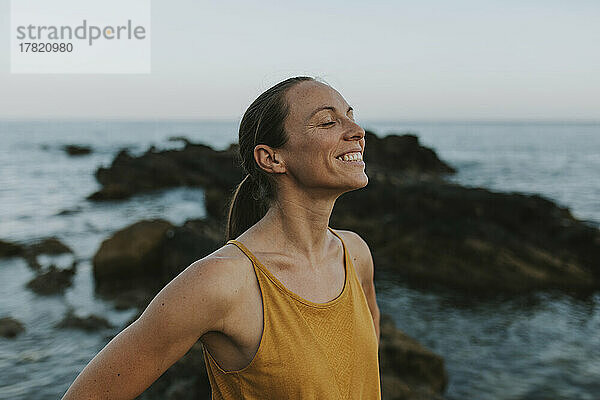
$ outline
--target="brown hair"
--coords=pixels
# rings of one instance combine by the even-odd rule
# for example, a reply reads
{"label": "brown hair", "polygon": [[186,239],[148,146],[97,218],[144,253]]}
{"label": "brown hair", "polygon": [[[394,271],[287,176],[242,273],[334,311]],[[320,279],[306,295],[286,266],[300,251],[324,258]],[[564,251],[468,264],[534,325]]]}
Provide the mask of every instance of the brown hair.
{"label": "brown hair", "polygon": [[278,83],[261,94],[248,108],[244,114],[239,127],[239,154],[241,161],[241,165],[247,176],[237,185],[230,203],[225,236],[227,240],[235,238],[257,222],[265,215],[276,195],[276,183],[273,177],[259,167],[254,158],[254,148],[259,144],[265,144],[273,148],[280,148],[287,142],[288,136],[284,128],[284,123],[289,111],[289,107],[285,100],[285,93],[293,86],[303,81],[315,81],[313,77],[300,76],[290,78]]}

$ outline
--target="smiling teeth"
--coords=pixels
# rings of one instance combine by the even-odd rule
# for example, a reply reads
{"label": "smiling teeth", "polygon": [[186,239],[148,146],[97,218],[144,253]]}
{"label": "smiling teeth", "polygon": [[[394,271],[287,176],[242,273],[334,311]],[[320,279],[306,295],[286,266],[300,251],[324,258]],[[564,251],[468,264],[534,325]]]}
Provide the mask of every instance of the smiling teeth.
{"label": "smiling teeth", "polygon": [[337,158],[344,161],[362,161],[362,154],[359,152],[355,152],[357,153],[348,153],[341,156],[335,157]]}

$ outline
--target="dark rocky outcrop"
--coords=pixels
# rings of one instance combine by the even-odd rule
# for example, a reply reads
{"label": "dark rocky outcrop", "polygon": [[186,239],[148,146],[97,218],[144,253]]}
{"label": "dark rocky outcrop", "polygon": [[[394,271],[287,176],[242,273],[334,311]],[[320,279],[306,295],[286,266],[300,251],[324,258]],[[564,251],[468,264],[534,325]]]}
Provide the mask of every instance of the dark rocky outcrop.
{"label": "dark rocky outcrop", "polygon": [[492,293],[499,291],[519,292],[554,288],[566,290],[589,289],[600,286],[600,231],[575,219],[568,210],[538,195],[495,192],[481,188],[468,188],[444,182],[417,182],[398,184],[375,179],[370,182],[366,189],[346,193],[338,199],[331,220],[331,226],[339,226],[359,233],[370,245],[377,269],[389,271],[422,287],[443,285],[471,292]]}
{"label": "dark rocky outcrop", "polygon": [[109,168],[99,168],[96,173],[96,178],[103,186],[101,190],[88,197],[93,200],[118,199],[126,198],[134,194],[164,188],[181,186],[230,188],[235,182],[241,181],[242,175],[235,147],[231,147],[227,150],[217,151],[206,145],[187,142],[182,150],[175,150],[157,151],[153,147],[140,157],[133,157],[125,150],[120,151]]}
{"label": "dark rocky outcrop", "polygon": [[97,292],[117,297],[120,308],[126,307],[128,299],[132,301],[132,305],[138,305],[149,300],[143,295],[151,296],[190,264],[217,249],[221,241],[221,232],[215,221],[210,220],[190,220],[181,226],[175,226],[164,220],[154,220],[140,221],[117,232],[111,237],[103,242],[93,259],[93,269]]}
{"label": "dark rocky outcrop", "polygon": [[23,257],[31,268],[38,271],[42,268],[37,259],[40,254],[55,255],[68,253],[72,254],[73,252],[70,248],[55,237],[50,237],[29,243],[16,243],[0,240],[0,258],[5,257]]}
{"label": "dark rocky outcrop", "polygon": [[[217,151],[206,145],[192,143],[181,137],[175,137],[170,139],[185,142],[185,147],[181,150],[156,151],[153,147],[140,157],[133,157],[125,150],[120,151],[109,168],[99,168],[96,173],[96,178],[103,186],[101,190],[88,197],[94,200],[117,199],[126,198],[134,194],[168,187],[185,186],[195,186],[229,192],[240,182],[243,176],[237,151],[237,144],[232,144],[224,151]],[[415,135],[390,135],[380,140],[373,132],[366,132],[367,149],[364,160],[368,162],[368,168],[379,174],[402,171],[408,176],[434,177],[456,172],[453,168],[439,159],[433,150],[420,145]]]}
{"label": "dark rocky outcrop", "polygon": [[[337,200],[331,219],[331,226],[356,231],[369,243],[378,270],[385,270],[422,288],[440,285],[482,294],[500,291],[519,292],[541,289],[586,290],[600,287],[600,230],[574,218],[568,210],[541,196],[496,192],[481,188],[465,187],[445,181],[442,177],[456,170],[437,158],[433,151],[420,145],[415,135],[391,135],[381,138],[367,131],[365,156],[366,168],[370,181],[366,188],[344,194]],[[236,144],[225,151],[217,152],[206,146],[175,138],[185,142],[185,149],[157,152],[152,149],[138,159],[121,152],[110,168],[98,170],[99,181],[106,183],[102,191],[118,190],[125,194],[158,187],[188,184],[204,186],[207,213],[219,222],[218,229],[222,230],[230,197],[242,174],[235,160]],[[207,166],[206,159],[215,161]]]}
{"label": "dark rocky outcrop", "polygon": [[25,251],[25,247],[21,244],[0,240],[0,258],[15,257],[23,255]]}
{"label": "dark rocky outcrop", "polygon": [[18,320],[11,317],[2,317],[0,320],[0,336],[6,338],[13,338],[25,331],[24,325]]}
{"label": "dark rocky outcrop", "polygon": [[28,247],[28,252],[36,256],[40,254],[56,255],[60,254],[73,253],[73,252],[68,246],[63,243],[58,239],[54,237],[48,237],[50,238],[45,238],[40,241],[34,243]]}
{"label": "dark rocky outcrop", "polygon": [[417,136],[412,134],[396,135],[389,135],[382,138],[367,130],[365,138],[366,145],[364,154],[365,168],[368,175],[390,176],[400,180],[404,177],[427,179],[436,179],[457,172],[454,168],[439,159],[437,155],[432,149],[425,147],[420,144]]}
{"label": "dark rocky outcrop", "polygon": [[27,287],[34,291],[36,293],[42,295],[50,295],[63,293],[65,289],[72,285],[72,279],[76,271],[76,266],[74,263],[71,268],[63,269],[59,269],[54,265],[50,265],[48,269],[44,272],[40,273],[37,275],[27,283]]}
{"label": "dark rocky outcrop", "polygon": [[82,211],[82,207],[78,206],[71,209],[64,209],[55,214],[58,216],[64,216],[76,214],[81,212]]}
{"label": "dark rocky outcrop", "polygon": [[62,148],[68,155],[73,156],[78,156],[87,155],[91,153],[92,151],[91,147],[82,145],[78,145],[70,144],[71,145],[66,145]]}
{"label": "dark rocky outcrop", "polygon": [[391,317],[386,315],[382,315],[381,322],[381,337],[379,353],[380,361],[380,372],[382,384],[382,399],[387,400],[441,400],[448,383],[448,378],[443,358],[422,346],[419,342],[410,337],[396,327]]}
{"label": "dark rocky outcrop", "polygon": [[97,316],[92,314],[85,317],[81,317],[76,315],[72,309],[69,309],[64,318],[54,327],[64,329],[75,329],[87,331],[95,331],[105,329],[113,328],[112,324],[104,317]]}

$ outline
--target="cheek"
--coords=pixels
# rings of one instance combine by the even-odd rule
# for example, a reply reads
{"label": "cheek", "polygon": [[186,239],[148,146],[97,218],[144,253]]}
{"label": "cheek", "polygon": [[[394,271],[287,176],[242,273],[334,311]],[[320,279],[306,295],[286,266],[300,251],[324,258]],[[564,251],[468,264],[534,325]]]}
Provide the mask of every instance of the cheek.
{"label": "cheek", "polygon": [[289,164],[299,178],[303,178],[311,180],[322,180],[327,172],[335,168],[333,156],[335,144],[318,135],[307,135],[305,141],[293,143],[293,161]]}

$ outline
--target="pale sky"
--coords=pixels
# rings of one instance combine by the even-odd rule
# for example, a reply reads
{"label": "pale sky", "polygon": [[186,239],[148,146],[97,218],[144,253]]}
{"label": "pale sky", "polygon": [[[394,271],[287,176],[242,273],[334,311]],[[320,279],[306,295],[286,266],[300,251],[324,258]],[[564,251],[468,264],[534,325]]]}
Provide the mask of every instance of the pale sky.
{"label": "pale sky", "polygon": [[414,120],[499,120],[522,119],[545,120],[600,120],[600,0],[512,0],[494,1],[438,0],[402,1],[306,1],[287,4],[283,1],[246,1],[152,0],[152,74],[11,74],[9,60],[10,8],[7,0],[0,1],[0,118],[135,118],[238,119],[256,95],[277,82],[293,75],[309,75],[322,78],[338,90],[355,109],[359,119]]}

